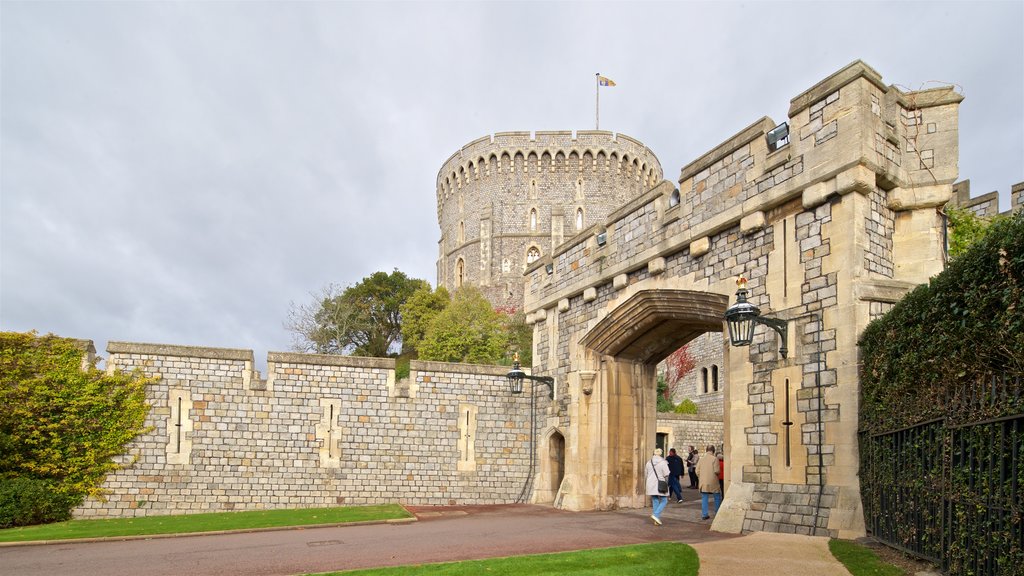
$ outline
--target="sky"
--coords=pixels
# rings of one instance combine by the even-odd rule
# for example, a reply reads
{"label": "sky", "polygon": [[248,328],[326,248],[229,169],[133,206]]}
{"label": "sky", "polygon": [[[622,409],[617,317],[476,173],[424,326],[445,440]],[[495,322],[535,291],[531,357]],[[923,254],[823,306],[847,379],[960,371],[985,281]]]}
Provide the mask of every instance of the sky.
{"label": "sky", "polygon": [[293,339],[284,324],[292,304],[307,304],[323,286],[353,284],[375,271],[396,269],[436,284],[437,224],[436,177],[443,162],[464,144],[494,132],[594,129],[595,72],[613,79],[618,85],[601,90],[601,128],[638,138],[659,157],[667,179],[676,182],[680,169],[762,116],[785,122],[790,99],[858,58],[905,91],[953,84],[966,97],[960,108],[960,178],[970,179],[973,196],[999,189],[1002,210],[1009,206],[1009,187],[1024,177],[1024,1],[1004,2],[565,2],[374,2],[0,2],[0,329],[49,333],[94,340],[101,357],[110,340],[251,349],[262,366],[268,351],[289,351]]}

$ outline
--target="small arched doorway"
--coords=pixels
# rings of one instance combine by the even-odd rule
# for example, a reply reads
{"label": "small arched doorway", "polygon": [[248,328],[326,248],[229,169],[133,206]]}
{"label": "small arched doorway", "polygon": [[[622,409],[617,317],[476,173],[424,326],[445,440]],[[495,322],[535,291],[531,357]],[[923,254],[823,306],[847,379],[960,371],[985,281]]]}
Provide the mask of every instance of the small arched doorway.
{"label": "small arched doorway", "polygon": [[532,501],[535,503],[546,504],[554,503],[557,507],[557,500],[565,474],[565,463],[566,443],[565,438],[559,430],[553,428],[546,436],[546,440],[542,440],[539,446],[538,453],[540,465]]}
{"label": "small arched doorway", "polygon": [[550,471],[549,482],[549,488],[556,495],[564,477],[565,467],[565,439],[563,435],[555,430],[548,439],[548,466]]}

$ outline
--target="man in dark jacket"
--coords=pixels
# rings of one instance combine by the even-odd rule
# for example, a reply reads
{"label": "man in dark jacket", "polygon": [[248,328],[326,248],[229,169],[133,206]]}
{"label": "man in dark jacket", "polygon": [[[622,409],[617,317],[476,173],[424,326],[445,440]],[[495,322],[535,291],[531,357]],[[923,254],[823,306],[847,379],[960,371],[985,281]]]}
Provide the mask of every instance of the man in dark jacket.
{"label": "man in dark jacket", "polygon": [[677,498],[678,503],[683,502],[680,482],[679,481],[680,476],[684,473],[684,463],[681,457],[676,454],[676,450],[673,448],[669,450],[669,455],[666,459],[669,467],[670,473],[668,477],[670,491],[669,496]]}

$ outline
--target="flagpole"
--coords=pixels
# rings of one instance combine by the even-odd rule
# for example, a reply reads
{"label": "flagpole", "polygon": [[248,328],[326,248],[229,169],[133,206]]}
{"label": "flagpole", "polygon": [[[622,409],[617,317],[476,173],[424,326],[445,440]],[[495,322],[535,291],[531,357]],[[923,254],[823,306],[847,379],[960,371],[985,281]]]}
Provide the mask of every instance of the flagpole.
{"label": "flagpole", "polygon": [[596,97],[595,112],[595,130],[599,130],[599,93],[600,81],[599,83],[600,74],[596,72],[595,77],[595,93]]}

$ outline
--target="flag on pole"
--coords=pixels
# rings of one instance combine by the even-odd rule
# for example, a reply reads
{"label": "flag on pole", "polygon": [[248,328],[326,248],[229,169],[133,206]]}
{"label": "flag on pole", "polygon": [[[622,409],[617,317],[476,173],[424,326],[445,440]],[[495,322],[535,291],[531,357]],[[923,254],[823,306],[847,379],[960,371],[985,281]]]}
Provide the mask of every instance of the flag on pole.
{"label": "flag on pole", "polygon": [[598,82],[599,86],[608,86],[613,87],[617,84],[612,80],[606,77],[598,75]]}

